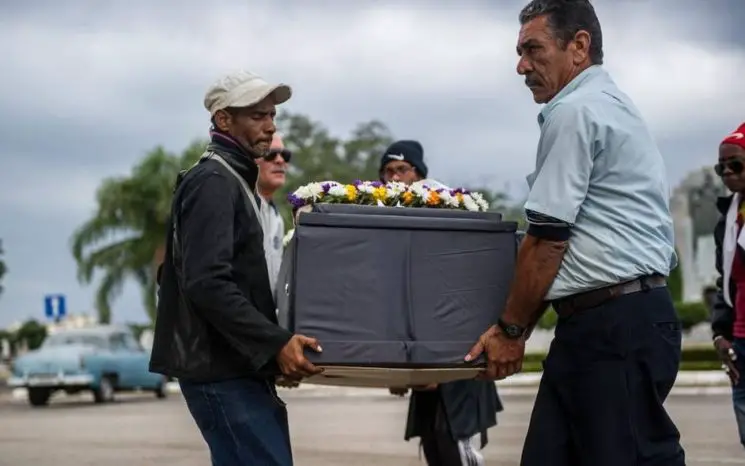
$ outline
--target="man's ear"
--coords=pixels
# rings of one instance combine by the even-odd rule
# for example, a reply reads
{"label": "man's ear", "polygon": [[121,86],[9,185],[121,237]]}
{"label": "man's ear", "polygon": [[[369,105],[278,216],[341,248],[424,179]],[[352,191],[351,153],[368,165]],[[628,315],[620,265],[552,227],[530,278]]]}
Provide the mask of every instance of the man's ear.
{"label": "man's ear", "polygon": [[585,30],[581,30],[576,33],[573,43],[572,41],[572,57],[575,65],[580,65],[588,59],[590,51],[591,37],[589,33]]}
{"label": "man's ear", "polygon": [[227,132],[232,122],[232,115],[226,111],[221,109],[217,111],[214,115],[212,119],[214,126],[219,130],[223,132]]}

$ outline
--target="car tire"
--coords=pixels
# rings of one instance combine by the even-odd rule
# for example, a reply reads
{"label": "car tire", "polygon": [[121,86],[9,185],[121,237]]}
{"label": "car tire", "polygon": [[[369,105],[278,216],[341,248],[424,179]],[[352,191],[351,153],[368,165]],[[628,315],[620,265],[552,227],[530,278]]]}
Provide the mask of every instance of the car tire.
{"label": "car tire", "polygon": [[114,383],[113,378],[108,376],[102,377],[98,387],[93,390],[94,400],[97,403],[105,403],[110,402],[114,400]]}
{"label": "car tire", "polygon": [[51,389],[43,388],[28,388],[27,393],[29,403],[31,406],[38,407],[47,406],[51,397],[52,393]]}
{"label": "car tire", "polygon": [[167,389],[168,381],[167,377],[163,377],[160,383],[156,388],[154,392],[156,397],[159,399],[165,399],[167,396]]}

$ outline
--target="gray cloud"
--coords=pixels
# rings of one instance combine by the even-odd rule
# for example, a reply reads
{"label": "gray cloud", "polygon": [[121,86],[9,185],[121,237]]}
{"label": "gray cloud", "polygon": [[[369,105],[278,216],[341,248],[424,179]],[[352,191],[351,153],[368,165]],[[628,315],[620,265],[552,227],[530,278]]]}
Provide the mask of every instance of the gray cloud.
{"label": "gray cloud", "polygon": [[[5,296],[0,297],[0,326],[30,314],[40,316],[43,292],[66,292],[74,310],[90,309],[93,289],[78,286],[67,242],[74,228],[89,215],[96,186],[103,176],[122,174],[148,150],[160,144],[176,152],[207,131],[207,113],[202,107],[203,91],[220,73],[245,67],[292,85],[296,94],[286,107],[321,121],[335,134],[344,135],[357,123],[375,118],[387,123],[396,136],[422,140],[432,174],[452,184],[487,184],[500,189],[508,184],[516,197],[525,191],[524,176],[532,169],[537,138],[536,107],[515,70],[516,17],[523,2],[459,2],[457,6],[424,2],[314,2],[313,7],[299,1],[265,2],[174,2],[110,1],[36,2],[31,7],[18,1],[0,6],[0,42],[16,45],[13,52],[4,57],[0,110],[5,117],[0,129],[0,155],[5,165],[0,174],[0,229],[10,266]],[[690,170],[713,161],[719,140],[741,121],[745,59],[741,29],[745,8],[738,0],[710,2],[661,0],[595,3],[604,29],[606,66],[647,117],[665,157],[673,185]],[[115,308],[117,320],[144,320],[136,288],[130,284]]]}

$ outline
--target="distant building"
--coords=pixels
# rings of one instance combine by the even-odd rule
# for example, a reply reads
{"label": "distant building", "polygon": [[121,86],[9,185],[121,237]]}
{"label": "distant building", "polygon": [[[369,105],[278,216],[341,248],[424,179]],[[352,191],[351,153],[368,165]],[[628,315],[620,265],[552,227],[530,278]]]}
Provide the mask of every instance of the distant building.
{"label": "distant building", "polygon": [[50,335],[51,334],[59,330],[68,329],[73,329],[90,327],[98,325],[98,319],[87,314],[72,314],[64,317],[57,322],[50,322],[46,323],[47,331]]}

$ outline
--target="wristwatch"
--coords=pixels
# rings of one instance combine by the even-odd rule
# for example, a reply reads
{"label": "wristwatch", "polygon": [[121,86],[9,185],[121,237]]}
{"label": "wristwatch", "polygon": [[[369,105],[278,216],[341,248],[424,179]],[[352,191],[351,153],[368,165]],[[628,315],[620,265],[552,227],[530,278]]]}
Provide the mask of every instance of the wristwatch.
{"label": "wristwatch", "polygon": [[511,339],[517,339],[521,337],[525,334],[527,329],[523,327],[519,326],[515,324],[509,324],[505,322],[499,317],[497,324],[507,337]]}

